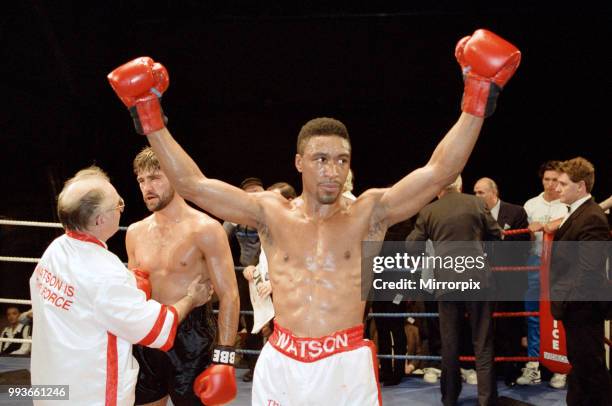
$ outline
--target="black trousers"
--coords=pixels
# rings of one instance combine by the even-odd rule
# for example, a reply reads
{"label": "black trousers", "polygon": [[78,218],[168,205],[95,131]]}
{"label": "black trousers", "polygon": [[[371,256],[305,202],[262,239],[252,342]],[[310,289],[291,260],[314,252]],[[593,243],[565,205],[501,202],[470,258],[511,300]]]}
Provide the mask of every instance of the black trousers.
{"label": "black trousers", "polygon": [[461,326],[465,323],[465,313],[468,313],[472,336],[472,342],[476,359],[476,370],[478,382],[478,405],[483,406],[495,405],[497,398],[497,389],[494,368],[494,349],[492,323],[492,303],[481,301],[450,301],[444,298],[438,302],[441,339],[442,370],[441,383],[442,403],[446,406],[456,405],[462,386],[459,357],[460,353]]}
{"label": "black trousers", "polygon": [[605,363],[604,332],[604,319],[599,303],[585,302],[573,302],[567,304],[563,321],[566,333],[568,359],[572,366],[572,369],[568,376],[568,390],[566,400],[568,406],[612,406],[612,382]]}
{"label": "black trousers", "polygon": [[[374,319],[378,335],[378,354],[392,354],[392,350],[395,355],[406,355],[407,349],[407,340],[404,328],[405,317],[378,317]],[[381,369],[380,373],[382,381],[393,380],[400,380],[404,375],[404,360],[379,359]],[[399,313],[404,311],[405,306],[396,305],[391,302],[374,301],[371,309],[375,312],[394,313]]]}

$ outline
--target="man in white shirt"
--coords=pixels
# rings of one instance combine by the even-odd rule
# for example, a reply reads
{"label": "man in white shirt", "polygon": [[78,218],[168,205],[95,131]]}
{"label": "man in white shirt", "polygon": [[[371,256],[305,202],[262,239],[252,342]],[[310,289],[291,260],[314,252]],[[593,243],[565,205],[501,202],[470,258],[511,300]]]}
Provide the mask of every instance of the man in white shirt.
{"label": "man in white shirt", "polygon": [[[6,315],[9,325],[3,329],[1,336],[3,338],[20,339],[30,339],[30,327],[19,322],[20,312],[17,306],[10,305],[6,310]],[[22,343],[0,342],[0,354],[5,355],[26,355],[30,353],[30,343]]]}
{"label": "man in white shirt", "polygon": [[[556,189],[558,182],[560,161],[548,161],[540,166],[539,175],[543,188],[543,192],[527,201],[524,206],[528,216],[529,228],[533,235],[535,240],[532,246],[528,262],[528,266],[540,266],[543,234],[548,224],[563,218],[567,213],[567,207],[559,199],[559,194]],[[528,290],[525,296],[525,311],[531,312],[539,311],[540,277],[539,272],[528,272]],[[530,315],[527,319],[527,352],[529,357],[538,357],[540,353],[540,340],[539,317]],[[516,381],[518,385],[538,385],[541,381],[539,362],[535,361],[526,364],[522,374]],[[559,389],[565,386],[566,378],[564,374],[555,373],[549,383],[551,387]]]}
{"label": "man in white shirt", "polygon": [[[58,216],[66,232],[48,246],[30,279],[30,284],[34,321],[31,367],[31,381],[33,385],[68,385],[69,404],[89,405],[133,405],[138,366],[132,355],[132,344],[136,343],[166,350],[172,348],[177,325],[193,307],[201,305],[209,300],[210,292],[196,277],[186,290],[185,296],[171,306],[147,299],[145,293],[137,287],[135,276],[125,267],[119,258],[107,249],[106,241],[118,231],[120,215],[125,205],[105,173],[97,167],[91,167],[80,171],[66,183],[58,198]],[[57,405],[63,403],[56,400],[34,400],[35,405]]]}

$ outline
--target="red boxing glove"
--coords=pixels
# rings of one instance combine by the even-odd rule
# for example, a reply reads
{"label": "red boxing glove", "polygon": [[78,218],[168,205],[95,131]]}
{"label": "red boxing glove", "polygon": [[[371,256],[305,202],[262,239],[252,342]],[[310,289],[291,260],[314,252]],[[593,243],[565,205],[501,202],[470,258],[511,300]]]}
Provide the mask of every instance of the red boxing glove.
{"label": "red boxing glove", "polygon": [[195,393],[205,405],[217,405],[229,403],[236,397],[237,389],[235,378],[235,370],[234,365],[235,352],[232,347],[219,346],[214,349],[213,356],[213,364],[200,374],[194,381],[193,388]]}
{"label": "red boxing glove", "polygon": [[145,294],[147,300],[150,300],[152,295],[152,287],[149,278],[149,272],[137,268],[132,270],[136,278],[137,285],[138,289],[142,290]]}
{"label": "red boxing glove", "polygon": [[216,405],[229,403],[236,397],[237,389],[235,378],[235,371],[234,366],[217,364],[209,367],[196,378],[193,388],[195,393],[200,399],[203,404],[208,405]]}
{"label": "red boxing glove", "polygon": [[169,74],[163,65],[156,63],[149,57],[139,57],[113,70],[107,77],[112,87],[124,104],[128,107],[138,133],[145,135],[165,127],[167,120],[163,113],[160,102],[163,93],[169,87]]}
{"label": "red boxing glove", "polygon": [[464,90],[462,102],[462,111],[480,117],[489,117],[495,110],[497,97],[506,83],[513,75],[521,60],[521,53],[515,46],[493,33],[483,29],[478,29],[473,35],[462,38],[458,43],[455,50],[455,55],[463,71],[464,83]]}

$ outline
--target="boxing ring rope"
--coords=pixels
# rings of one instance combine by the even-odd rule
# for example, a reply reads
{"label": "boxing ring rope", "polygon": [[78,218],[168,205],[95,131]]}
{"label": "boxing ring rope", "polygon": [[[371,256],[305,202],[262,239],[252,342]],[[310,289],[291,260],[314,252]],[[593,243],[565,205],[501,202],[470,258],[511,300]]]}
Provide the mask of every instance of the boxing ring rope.
{"label": "boxing ring rope", "polygon": [[41,258],[22,257],[4,256],[0,256],[0,262],[11,262],[32,263],[38,263],[40,259]]}
{"label": "boxing ring rope", "polygon": [[[55,228],[62,229],[62,223],[52,222],[29,221],[6,219],[0,219],[0,225],[8,225],[25,226],[36,227],[51,228]],[[123,226],[119,226],[119,230],[126,231],[127,227]]]}
{"label": "boxing ring rope", "polygon": [[[5,219],[0,219],[0,225],[8,225],[32,227],[57,228],[61,230],[62,226],[60,223],[51,222],[29,221]],[[432,318],[439,317],[439,313],[368,313],[367,318],[383,317],[396,318]],[[437,361],[441,360],[441,356],[431,355],[410,355],[378,354],[378,358],[385,359],[414,360],[428,360]],[[540,270],[540,266],[495,266],[490,269],[496,272],[531,272]],[[494,358],[496,362],[518,362],[537,361],[540,357],[510,356],[499,356]],[[492,317],[497,318],[539,316],[539,312],[494,312]],[[0,256],[0,262],[38,263],[40,258],[9,256]],[[18,299],[0,298],[0,303],[23,304],[31,305],[31,300]],[[517,229],[513,230],[504,230],[503,235],[514,235],[530,233],[530,229]],[[22,339],[0,338],[0,342],[31,343],[32,339]],[[236,349],[236,352],[242,354],[259,354],[261,350]],[[460,356],[460,361],[475,361],[475,356]],[[239,313],[243,315],[252,315],[253,311],[244,310]],[[240,271],[245,268],[237,265],[234,270]],[[126,231],[127,227],[121,225],[120,230]],[[612,344],[607,339],[607,345]],[[218,313],[218,310],[214,310],[213,313]]]}
{"label": "boxing ring rope", "polygon": [[20,299],[16,299],[0,298],[0,303],[19,304],[24,304],[31,305],[31,300]]}

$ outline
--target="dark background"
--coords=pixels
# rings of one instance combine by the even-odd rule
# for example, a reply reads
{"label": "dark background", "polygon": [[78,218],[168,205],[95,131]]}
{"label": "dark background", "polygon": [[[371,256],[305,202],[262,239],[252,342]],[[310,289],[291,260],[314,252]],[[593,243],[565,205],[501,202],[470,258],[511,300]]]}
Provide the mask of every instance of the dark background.
{"label": "dark background", "polygon": [[[138,56],[148,55],[167,66],[172,82],[162,101],[172,133],[208,175],[236,184],[246,176],[260,176],[267,185],[284,180],[301,187],[293,163],[296,136],[303,122],[318,116],[333,116],[345,122],[352,137],[356,195],[373,186],[387,186],[427,161],[436,144],[459,116],[462,79],[453,54],[456,41],[480,27],[488,28],[516,44],[523,52],[523,63],[500,97],[496,114],[486,121],[480,138],[463,174],[467,192],[480,176],[490,176],[498,182],[503,200],[521,204],[541,190],[536,170],[542,161],[583,156],[595,163],[597,178],[593,194],[598,202],[611,194],[610,96],[612,19],[609,5],[581,1],[565,8],[558,3],[529,5],[513,2],[497,5],[478,2],[338,2],[331,5],[320,2],[170,2],[109,1],[105,2],[23,0],[3,3],[0,21],[0,60],[3,106],[0,110],[1,217],[55,222],[55,198],[64,180],[83,167],[95,163],[107,171],[128,205],[121,222],[124,226],[147,215],[130,167],[133,157],[147,141],[134,133],[130,115],[107,84],[106,75],[114,68]],[[60,230],[1,226],[0,255],[38,257]],[[28,298],[27,281],[34,264],[0,263],[0,297]],[[125,260],[122,232],[109,241],[111,248]]]}

